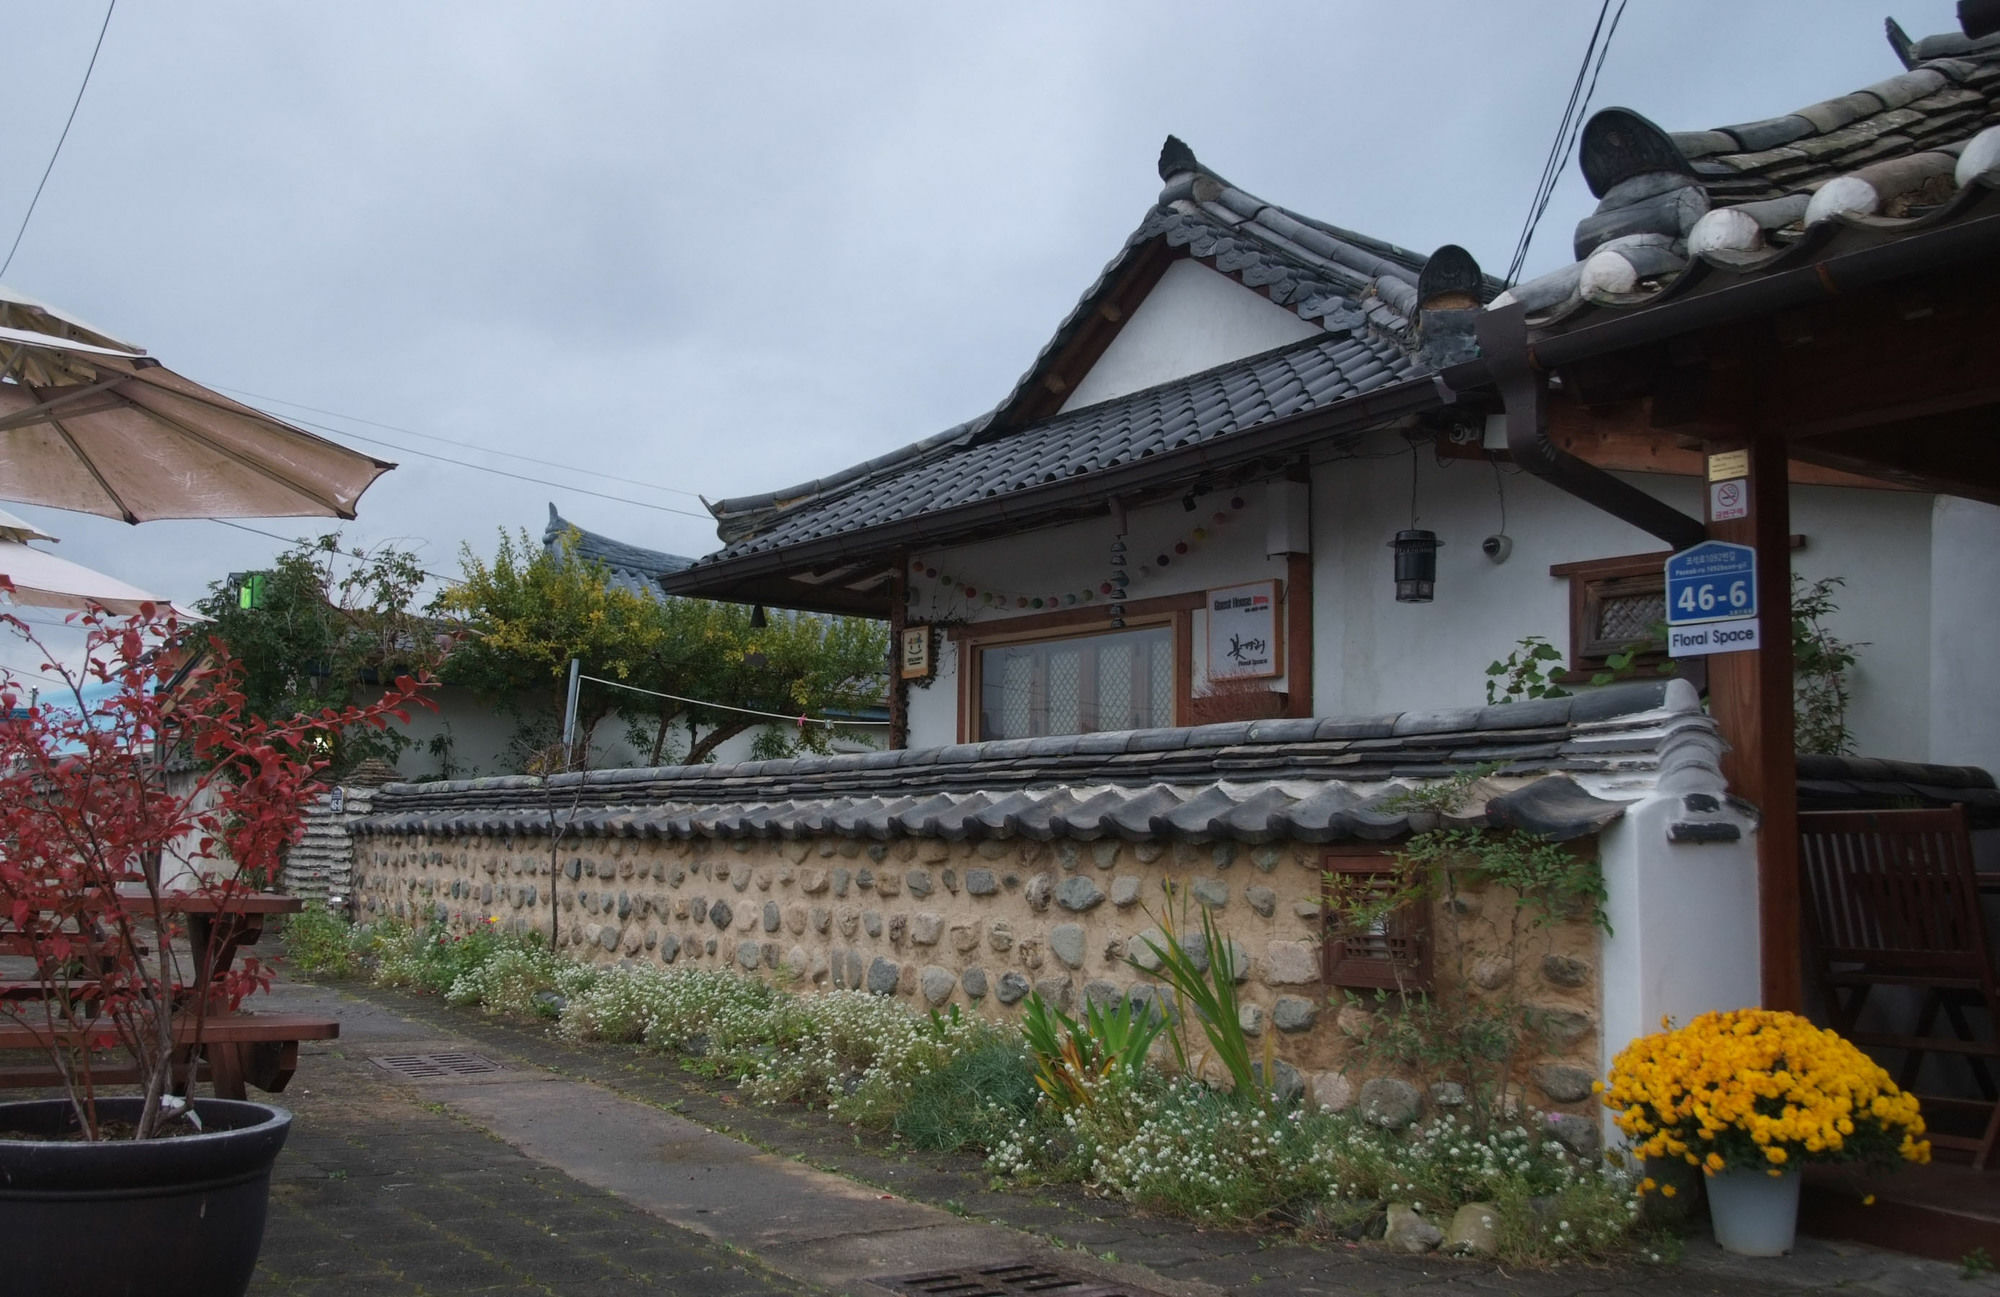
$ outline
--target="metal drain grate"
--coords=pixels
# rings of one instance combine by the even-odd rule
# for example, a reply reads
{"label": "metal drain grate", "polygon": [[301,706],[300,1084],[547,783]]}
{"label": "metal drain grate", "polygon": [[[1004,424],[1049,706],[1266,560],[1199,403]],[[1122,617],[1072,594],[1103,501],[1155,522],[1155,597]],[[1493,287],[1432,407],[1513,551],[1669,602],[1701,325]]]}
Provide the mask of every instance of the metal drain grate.
{"label": "metal drain grate", "polygon": [[1157,1292],[1125,1284],[1106,1284],[1093,1277],[1056,1266],[1030,1262],[1012,1262],[983,1267],[921,1272],[916,1274],[873,1278],[870,1282],[907,1297],[1021,1297],[1026,1294],[1046,1294],[1050,1297],[1162,1297]]}
{"label": "metal drain grate", "polygon": [[398,1054],[374,1057],[372,1062],[390,1072],[411,1079],[431,1079],[489,1074],[503,1071],[501,1065],[480,1055],[468,1052],[449,1051],[423,1054]]}

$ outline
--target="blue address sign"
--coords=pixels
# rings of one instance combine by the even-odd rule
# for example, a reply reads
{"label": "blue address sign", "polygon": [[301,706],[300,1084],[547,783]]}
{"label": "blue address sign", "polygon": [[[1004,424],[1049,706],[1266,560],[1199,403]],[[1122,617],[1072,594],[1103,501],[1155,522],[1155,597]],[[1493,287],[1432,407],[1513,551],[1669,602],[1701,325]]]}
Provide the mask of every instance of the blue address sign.
{"label": "blue address sign", "polygon": [[1665,591],[1669,626],[1733,619],[1755,618],[1757,609],[1756,554],[1752,546],[1710,540],[1673,555],[1665,563]]}

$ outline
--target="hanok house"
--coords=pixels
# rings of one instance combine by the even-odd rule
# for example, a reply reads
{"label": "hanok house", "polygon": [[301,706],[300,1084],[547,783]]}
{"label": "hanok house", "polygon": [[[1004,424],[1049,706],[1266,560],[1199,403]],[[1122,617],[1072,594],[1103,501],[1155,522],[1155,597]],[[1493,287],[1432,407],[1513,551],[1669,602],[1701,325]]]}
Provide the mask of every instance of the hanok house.
{"label": "hanok house", "polygon": [[[1350,1097],[1332,996],[1464,962],[1426,948],[1426,914],[1373,934],[1326,934],[1322,879],[1376,869],[1416,824],[1399,793],[1477,769],[1467,820],[1546,833],[1598,855],[1613,931],[1566,930],[1539,962],[1482,969],[1476,993],[1506,986],[1555,1023],[1529,1099],[1590,1124],[1586,1078],[1663,1015],[1801,999],[1788,575],[1842,578],[1839,634],[1865,643],[1847,723],[1864,759],[1816,759],[1810,787],[1834,800],[1961,801],[1994,811],[2000,681],[1973,666],[1975,646],[1995,641],[2000,464],[1991,439],[1995,179],[2000,51],[1961,37],[1895,45],[1907,68],[1879,85],[1764,122],[1673,136],[1623,109],[1598,114],[1586,130],[1582,164],[1603,204],[1576,228],[1576,266],[1506,292],[1456,246],[1425,256],[1277,207],[1231,184],[1172,137],[1160,156],[1160,197],[1016,385],[988,414],[803,486],[713,505],[724,548],[661,582],[670,592],[886,618],[896,649],[892,750],[850,757],[592,774],[575,786],[497,782],[384,789],[369,830],[369,905],[558,923],[563,944],[610,958],[719,962],[984,1011],[1036,990],[1061,1003],[1155,994],[1138,955],[1163,880],[1212,907],[1237,947],[1246,1016],[1324,1103]],[[1657,676],[1664,557],[1711,535],[1758,544],[1762,648],[1688,661],[1672,681]],[[1487,665],[1536,633],[1561,645],[1575,684],[1637,641],[1636,680],[1565,699],[1486,706]],[[1740,449],[1745,516],[1710,523],[1709,452]],[[547,833],[576,804],[553,862]]]}

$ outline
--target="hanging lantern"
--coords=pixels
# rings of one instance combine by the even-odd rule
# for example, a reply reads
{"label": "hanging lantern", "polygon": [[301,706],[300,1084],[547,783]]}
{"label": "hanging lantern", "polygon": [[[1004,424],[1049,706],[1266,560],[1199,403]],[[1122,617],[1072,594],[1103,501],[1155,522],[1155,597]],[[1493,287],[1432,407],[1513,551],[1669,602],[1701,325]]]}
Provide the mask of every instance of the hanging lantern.
{"label": "hanging lantern", "polygon": [[1398,532],[1390,547],[1394,552],[1394,570],[1397,602],[1426,603],[1433,601],[1437,567],[1436,552],[1441,543],[1433,531],[1408,528]]}

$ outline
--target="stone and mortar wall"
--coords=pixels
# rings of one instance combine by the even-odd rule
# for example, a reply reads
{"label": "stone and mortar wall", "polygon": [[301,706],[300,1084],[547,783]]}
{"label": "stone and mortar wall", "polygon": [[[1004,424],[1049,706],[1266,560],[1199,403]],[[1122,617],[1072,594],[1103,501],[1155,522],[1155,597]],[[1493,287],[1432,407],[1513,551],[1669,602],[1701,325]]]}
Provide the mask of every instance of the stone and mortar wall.
{"label": "stone and mortar wall", "polygon": [[[726,966],[801,987],[860,989],[908,998],[916,1008],[962,1004],[972,1011],[1004,1015],[1033,990],[1060,1007],[1165,996],[1140,936],[1157,934],[1165,878],[1210,907],[1234,948],[1244,1026],[1311,1085],[1319,1102],[1344,1107],[1358,1094],[1362,1074],[1344,1075],[1347,1032],[1366,1005],[1344,1005],[1321,981],[1321,851],[1306,844],[895,840],[692,840],[585,837],[559,845],[554,892],[559,947],[573,956],[606,964]],[[1465,892],[1434,918],[1436,976],[1477,996],[1509,994],[1531,1005],[1552,1046],[1547,1056],[1521,1061],[1535,1105],[1586,1112],[1597,1054],[1597,933],[1582,921],[1554,925],[1505,958],[1496,939],[1513,909],[1512,896]],[[494,919],[511,931],[551,930],[550,840],[536,835],[383,835],[357,838],[355,889],[363,918],[444,919],[462,928]],[[1462,955],[1450,942],[1456,933],[1470,942]]]}

